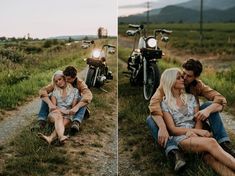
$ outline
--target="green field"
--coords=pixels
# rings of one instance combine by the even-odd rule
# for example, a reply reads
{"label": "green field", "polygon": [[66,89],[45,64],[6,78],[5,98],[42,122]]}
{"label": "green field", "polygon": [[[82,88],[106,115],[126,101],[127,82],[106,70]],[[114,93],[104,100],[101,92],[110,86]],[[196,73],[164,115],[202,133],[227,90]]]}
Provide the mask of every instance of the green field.
{"label": "green field", "polygon": [[[207,23],[203,25],[203,46],[201,46],[200,37],[200,28],[199,24],[153,24],[149,25],[148,34],[152,36],[154,29],[164,28],[173,31],[172,35],[170,36],[170,40],[169,45],[173,48],[178,49],[182,49],[186,52],[192,54],[207,54],[207,53],[227,55],[235,55],[235,23]],[[128,25],[121,24],[123,25],[119,25],[119,35],[125,36],[125,33],[128,27]]]}
{"label": "green field", "polygon": [[68,65],[75,65],[78,69],[86,64],[83,60],[86,56],[87,50],[82,50],[79,43],[74,43],[68,47],[65,41],[52,40],[50,41],[44,40],[46,41],[29,41],[7,42],[1,43],[0,48],[0,111],[12,109],[26,101],[30,97],[37,95],[39,89],[43,86],[49,83],[51,78],[51,74],[58,69],[64,69]]}

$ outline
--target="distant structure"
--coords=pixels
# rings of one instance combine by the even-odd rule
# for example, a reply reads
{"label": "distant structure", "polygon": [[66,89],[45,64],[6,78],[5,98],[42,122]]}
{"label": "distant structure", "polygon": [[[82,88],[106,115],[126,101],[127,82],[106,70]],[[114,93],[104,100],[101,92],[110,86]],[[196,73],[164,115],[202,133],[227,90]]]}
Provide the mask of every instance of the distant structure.
{"label": "distant structure", "polygon": [[98,38],[107,38],[108,37],[108,33],[107,29],[106,29],[103,27],[99,27],[98,30]]}

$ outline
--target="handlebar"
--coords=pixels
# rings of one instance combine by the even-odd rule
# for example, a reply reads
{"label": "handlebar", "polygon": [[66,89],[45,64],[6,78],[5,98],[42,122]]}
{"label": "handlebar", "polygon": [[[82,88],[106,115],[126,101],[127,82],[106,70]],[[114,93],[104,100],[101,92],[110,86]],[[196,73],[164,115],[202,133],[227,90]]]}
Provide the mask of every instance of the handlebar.
{"label": "handlebar", "polygon": [[130,27],[128,28],[140,29],[140,30],[144,29],[144,25],[140,24],[142,25],[132,24],[127,25]]}
{"label": "handlebar", "polygon": [[102,48],[108,47],[109,48],[116,48],[116,46],[108,44],[105,44],[105,46],[104,44]]}
{"label": "handlebar", "polygon": [[144,28],[144,25],[140,24],[142,25],[133,24],[129,24],[128,27],[130,28],[137,29],[135,30],[127,30],[126,33],[128,36],[135,36],[135,35],[140,33],[140,30],[141,32]]}
{"label": "handlebar", "polygon": [[156,29],[154,32],[156,36],[156,33],[167,34],[168,34],[168,35],[172,33],[172,31],[164,29]]}
{"label": "handlebar", "polygon": [[92,44],[94,44],[94,40],[83,40],[83,43]]}

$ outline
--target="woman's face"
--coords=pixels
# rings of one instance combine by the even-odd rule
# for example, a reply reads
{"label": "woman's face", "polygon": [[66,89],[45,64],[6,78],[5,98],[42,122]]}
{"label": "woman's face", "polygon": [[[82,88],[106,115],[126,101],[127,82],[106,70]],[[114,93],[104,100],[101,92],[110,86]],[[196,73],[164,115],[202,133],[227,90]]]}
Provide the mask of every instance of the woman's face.
{"label": "woman's face", "polygon": [[177,89],[184,89],[184,80],[182,75],[180,75],[182,74],[178,72],[177,74],[176,81],[174,85],[174,88]]}
{"label": "woman's face", "polygon": [[66,82],[63,76],[59,75],[57,75],[54,77],[54,81],[56,85],[57,86],[61,88],[63,88],[65,86]]}

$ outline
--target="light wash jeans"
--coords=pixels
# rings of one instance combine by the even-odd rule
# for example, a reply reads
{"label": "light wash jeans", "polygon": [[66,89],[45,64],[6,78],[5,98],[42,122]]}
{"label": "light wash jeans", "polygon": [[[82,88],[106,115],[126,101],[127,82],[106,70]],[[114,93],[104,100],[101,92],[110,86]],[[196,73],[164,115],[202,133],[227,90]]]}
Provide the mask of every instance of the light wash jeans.
{"label": "light wash jeans", "polygon": [[[213,137],[218,141],[216,142],[220,143],[227,141],[231,141],[230,140],[227,133],[225,129],[222,121],[219,112],[214,112],[216,113],[211,113],[208,119],[211,131],[212,131],[213,135]],[[157,125],[151,116],[148,116],[146,121],[149,128],[154,139],[155,143],[157,143],[158,137],[158,131],[159,129]],[[178,147],[175,141],[170,137],[165,147],[165,151],[167,156],[169,152],[174,149],[178,149]],[[204,109],[213,103],[209,101],[207,102],[206,102],[200,106],[200,110]]]}
{"label": "light wash jeans", "polygon": [[[38,120],[42,120],[46,121],[47,119],[47,117],[49,113],[49,108],[47,103],[42,100],[40,109],[38,115]],[[85,106],[81,108],[75,113],[73,120],[74,122],[75,120],[80,122],[81,123],[83,121],[84,117],[87,107]]]}

